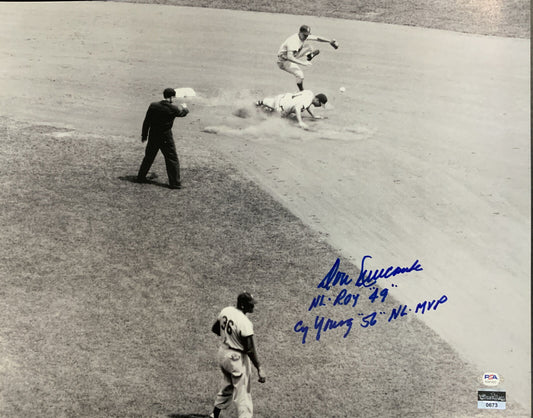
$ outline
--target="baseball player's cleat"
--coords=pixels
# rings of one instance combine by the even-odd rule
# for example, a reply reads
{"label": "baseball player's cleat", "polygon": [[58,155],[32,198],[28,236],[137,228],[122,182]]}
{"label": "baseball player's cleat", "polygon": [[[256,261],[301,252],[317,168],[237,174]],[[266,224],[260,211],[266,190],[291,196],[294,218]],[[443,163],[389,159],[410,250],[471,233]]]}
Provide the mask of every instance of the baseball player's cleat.
{"label": "baseball player's cleat", "polygon": [[259,100],[255,102],[255,106],[259,106],[258,107],[263,105],[263,101],[261,100]]}
{"label": "baseball player's cleat", "polygon": [[316,56],[320,53],[320,50],[316,49],[318,50],[313,51],[308,54],[307,55],[307,60],[310,61]]}

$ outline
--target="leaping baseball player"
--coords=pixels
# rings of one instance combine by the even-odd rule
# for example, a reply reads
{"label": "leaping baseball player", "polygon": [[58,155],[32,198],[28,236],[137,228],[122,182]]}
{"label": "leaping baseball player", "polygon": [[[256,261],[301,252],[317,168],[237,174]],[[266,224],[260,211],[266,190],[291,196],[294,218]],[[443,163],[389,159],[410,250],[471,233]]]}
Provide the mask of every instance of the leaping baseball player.
{"label": "leaping baseball player", "polygon": [[250,360],[257,369],[260,384],[265,383],[266,377],[259,363],[255,346],[253,325],[246,315],[254,310],[255,300],[250,293],[245,292],[238,295],[236,307],[228,306],[220,312],[212,328],[214,333],[222,337],[222,342],[217,354],[217,360],[223,374],[223,380],[221,388],[216,397],[213,411],[209,418],[218,418],[222,410],[227,408],[233,400],[236,405],[239,418],[253,418],[253,406],[251,394],[251,369]]}
{"label": "leaping baseball player", "polygon": [[297,33],[292,35],[283,42],[279,49],[277,57],[277,63],[279,68],[292,74],[295,76],[297,85],[300,91],[304,90],[303,84],[304,76],[303,72],[300,66],[311,66],[311,60],[321,51],[313,48],[305,42],[308,41],[327,42],[336,50],[339,46],[338,42],[334,39],[330,39],[319,36],[311,35],[311,31],[310,27],[306,25],[302,25]]}
{"label": "leaping baseball player", "polygon": [[304,90],[296,93],[286,93],[271,97],[267,97],[262,100],[257,101],[255,105],[262,108],[265,108],[271,111],[275,111],[283,117],[289,117],[294,114],[300,127],[305,130],[309,129],[308,125],[303,122],[302,117],[302,112],[306,110],[313,119],[322,119],[322,116],[314,115],[311,110],[311,104],[315,107],[320,107],[326,104],[328,100],[326,95],[322,93],[315,95],[311,90]]}

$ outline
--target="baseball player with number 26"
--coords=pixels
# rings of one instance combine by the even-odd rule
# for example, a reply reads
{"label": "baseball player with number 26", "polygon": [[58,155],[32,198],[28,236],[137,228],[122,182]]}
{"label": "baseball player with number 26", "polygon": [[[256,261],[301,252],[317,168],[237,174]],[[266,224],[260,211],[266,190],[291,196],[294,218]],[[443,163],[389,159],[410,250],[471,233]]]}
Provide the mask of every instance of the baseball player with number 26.
{"label": "baseball player with number 26", "polygon": [[251,394],[251,369],[250,360],[257,369],[260,383],[264,383],[267,379],[259,363],[255,347],[253,325],[246,315],[254,310],[255,300],[250,293],[245,292],[238,295],[236,307],[228,306],[220,312],[212,328],[214,333],[223,338],[217,354],[217,360],[223,374],[223,380],[221,388],[216,397],[213,411],[209,417],[218,418],[222,410],[227,408],[233,400],[236,405],[239,418],[253,418],[253,406]]}

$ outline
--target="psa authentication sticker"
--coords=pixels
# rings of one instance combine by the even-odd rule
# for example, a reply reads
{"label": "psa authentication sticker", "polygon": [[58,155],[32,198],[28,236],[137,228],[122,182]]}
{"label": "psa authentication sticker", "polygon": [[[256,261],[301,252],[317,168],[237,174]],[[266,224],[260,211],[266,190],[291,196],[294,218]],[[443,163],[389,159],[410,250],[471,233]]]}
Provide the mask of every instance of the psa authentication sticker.
{"label": "psa authentication sticker", "polygon": [[497,373],[489,372],[487,372],[483,374],[482,379],[482,383],[486,386],[497,386],[501,383],[501,379]]}

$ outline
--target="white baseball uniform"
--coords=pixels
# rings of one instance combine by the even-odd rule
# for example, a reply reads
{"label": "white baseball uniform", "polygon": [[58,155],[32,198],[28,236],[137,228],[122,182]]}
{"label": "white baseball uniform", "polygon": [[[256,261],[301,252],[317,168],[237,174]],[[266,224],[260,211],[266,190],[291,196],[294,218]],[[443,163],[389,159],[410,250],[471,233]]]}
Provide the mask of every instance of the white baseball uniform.
{"label": "white baseball uniform", "polygon": [[251,418],[253,415],[253,406],[251,394],[251,363],[249,357],[244,351],[243,338],[253,335],[253,327],[252,323],[242,311],[232,306],[223,309],[218,316],[218,320],[220,325],[220,331],[223,341],[217,353],[217,359],[223,374],[223,380],[221,388],[216,397],[215,406],[220,409],[225,409],[230,405],[231,401],[235,402],[238,412],[239,418]]}
{"label": "white baseball uniform", "polygon": [[[304,80],[303,72],[297,64],[287,60],[287,56],[293,57],[299,59],[303,58],[312,51],[311,47],[300,39],[298,32],[297,34],[292,35],[283,42],[278,51],[277,57],[278,57],[277,63],[279,68],[292,74],[296,77],[298,83]],[[317,40],[317,36],[309,35],[306,40]]]}
{"label": "white baseball uniform", "polygon": [[262,100],[263,104],[273,109],[285,117],[296,112],[296,109],[303,111],[311,106],[312,103],[315,96],[313,92],[309,90],[304,90],[296,93],[286,93],[278,95],[274,97],[268,97]]}

